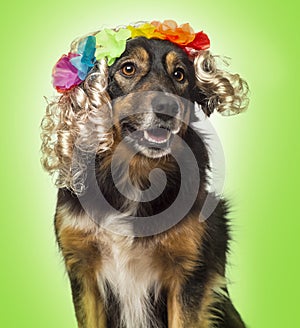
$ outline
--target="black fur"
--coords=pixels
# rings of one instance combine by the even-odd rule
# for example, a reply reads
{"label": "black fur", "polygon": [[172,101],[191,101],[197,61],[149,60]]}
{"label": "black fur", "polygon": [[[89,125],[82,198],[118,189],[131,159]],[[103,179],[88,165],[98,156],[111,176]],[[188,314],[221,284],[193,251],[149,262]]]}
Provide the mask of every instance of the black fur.
{"label": "black fur", "polygon": [[[195,74],[192,63],[187,57],[184,52],[173,44],[165,41],[138,38],[129,42],[123,57],[130,53],[133,47],[142,46],[150,55],[150,71],[137,84],[133,86],[134,90],[138,90],[155,77],[160,82],[155,84],[151,90],[173,93],[192,101],[205,102],[205,95],[195,86]],[[226,255],[228,250],[229,234],[227,219],[227,205],[222,200],[211,216],[206,220],[207,230],[199,252],[199,262],[196,266],[194,271],[188,278],[182,288],[182,301],[187,312],[186,316],[193,322],[202,301],[204,288],[212,273],[216,272],[223,276],[225,275]],[[139,204],[137,216],[151,216],[169,207],[177,197],[178,191],[181,186],[186,190],[186,196],[189,197],[189,188],[194,183],[192,171],[189,178],[182,182],[179,167],[175,165],[175,170],[166,173],[168,182],[165,191],[157,198],[150,202]],[[206,196],[207,174],[209,167],[208,153],[204,141],[192,129],[188,128],[183,138],[193,152],[197,161],[201,180],[199,188],[199,196],[189,213],[200,213],[202,203]],[[91,189],[100,187],[102,193],[110,204],[116,209],[121,209],[125,200],[114,184],[110,170],[97,170],[97,186],[87,176],[87,183]],[[167,72],[162,60],[171,50],[176,52],[186,67],[188,87],[183,90],[166,74],[160,72]],[[239,315],[228,298],[223,298],[217,303],[214,310],[219,317],[216,328],[241,328],[245,327]],[[108,295],[108,306],[106,310],[108,328],[122,328],[117,318],[120,311],[116,297],[107,285]],[[67,204],[74,215],[84,211],[75,195],[66,189],[60,189],[58,195],[58,206]],[[108,90],[111,98],[113,99],[125,95],[113,76],[119,67],[117,62],[109,69],[109,86]],[[158,303],[153,302],[156,316],[160,319],[163,328],[167,328],[167,317],[166,296],[163,291]],[[80,283],[70,275],[75,307],[80,291]],[[99,215],[106,210],[105,206],[99,209],[99,204],[91,198],[89,201],[93,208],[98,211]],[[103,158],[99,155],[96,162],[96,167],[101,167],[101,162]],[[190,116],[191,121],[196,120],[192,109]],[[186,162],[185,166],[189,167],[190,163]],[[221,310],[222,315],[216,310]],[[181,157],[182,162],[186,160]],[[170,157],[170,161],[175,160]]]}

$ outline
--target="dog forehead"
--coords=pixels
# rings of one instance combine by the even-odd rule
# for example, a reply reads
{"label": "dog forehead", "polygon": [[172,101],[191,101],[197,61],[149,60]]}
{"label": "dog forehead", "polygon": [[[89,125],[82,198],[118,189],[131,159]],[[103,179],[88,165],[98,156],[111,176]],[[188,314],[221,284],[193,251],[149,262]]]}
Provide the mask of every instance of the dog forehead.
{"label": "dog forehead", "polygon": [[164,62],[168,61],[168,63],[175,62],[179,62],[188,63],[189,61],[187,56],[182,49],[175,45],[169,41],[165,40],[149,39],[143,37],[139,37],[131,40],[127,42],[126,49],[122,57],[131,55],[136,56],[140,59],[146,61],[150,60],[152,63],[157,62]]}

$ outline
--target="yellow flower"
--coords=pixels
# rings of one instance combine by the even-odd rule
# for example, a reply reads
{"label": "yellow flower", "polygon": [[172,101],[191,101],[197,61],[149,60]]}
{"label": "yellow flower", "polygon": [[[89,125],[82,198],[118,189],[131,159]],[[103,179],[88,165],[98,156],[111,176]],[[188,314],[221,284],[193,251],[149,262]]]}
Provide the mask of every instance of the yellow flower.
{"label": "yellow flower", "polygon": [[165,36],[156,30],[156,28],[154,25],[147,23],[146,23],[137,27],[131,26],[127,26],[127,30],[128,28],[131,32],[131,37],[132,39],[138,37],[144,37],[149,38],[147,39],[154,38],[165,39]]}

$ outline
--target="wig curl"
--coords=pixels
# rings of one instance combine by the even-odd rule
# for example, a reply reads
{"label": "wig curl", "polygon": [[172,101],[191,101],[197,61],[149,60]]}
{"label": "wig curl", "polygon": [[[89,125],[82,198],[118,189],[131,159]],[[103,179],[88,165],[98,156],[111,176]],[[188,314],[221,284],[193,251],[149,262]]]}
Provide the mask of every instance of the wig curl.
{"label": "wig curl", "polygon": [[[42,153],[41,163],[47,172],[54,176],[56,186],[60,188],[68,188],[76,194],[82,194],[85,189],[86,170],[87,156],[100,154],[110,149],[113,144],[112,115],[111,101],[107,91],[108,83],[108,67],[105,60],[100,60],[88,74],[84,82],[48,103],[45,115],[41,123]],[[216,58],[207,49],[198,53],[194,60],[194,65],[196,77],[196,85],[206,97],[201,105],[204,111],[209,114],[216,110],[221,113],[227,115],[240,113],[248,107],[248,84],[237,74],[232,74],[218,67]],[[71,52],[75,52],[82,37],[71,44]]]}
{"label": "wig curl", "polygon": [[62,188],[66,187],[78,194],[84,191],[84,186],[86,166],[86,161],[84,155],[103,152],[109,149],[113,142],[113,136],[111,128],[111,117],[110,98],[107,92],[108,74],[108,68],[104,59],[100,62],[97,62],[95,66],[81,85],[67,92],[48,104],[41,126],[42,130],[42,144],[41,148],[42,154],[42,165],[50,174],[55,175],[55,183],[57,187]]}
{"label": "wig curl", "polygon": [[205,102],[202,105],[204,110],[209,114],[216,110],[224,115],[237,114],[245,110],[248,106],[249,101],[248,96],[248,90],[249,92],[248,84],[237,74],[232,74],[217,67],[217,62],[216,57],[211,54],[207,49],[206,51],[201,51],[194,60],[194,65],[196,77],[196,83],[199,88],[206,96]]}

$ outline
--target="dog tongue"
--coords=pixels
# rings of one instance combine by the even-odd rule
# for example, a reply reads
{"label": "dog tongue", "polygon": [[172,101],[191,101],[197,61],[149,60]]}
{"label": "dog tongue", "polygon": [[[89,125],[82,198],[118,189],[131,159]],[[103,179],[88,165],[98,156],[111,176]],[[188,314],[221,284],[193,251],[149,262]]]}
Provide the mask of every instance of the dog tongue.
{"label": "dog tongue", "polygon": [[146,138],[149,140],[159,143],[165,142],[168,140],[170,133],[168,130],[160,128],[155,128],[157,129],[152,129],[145,131],[146,133]]}

